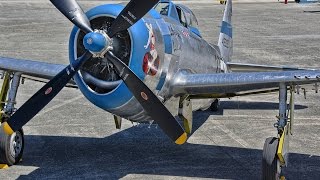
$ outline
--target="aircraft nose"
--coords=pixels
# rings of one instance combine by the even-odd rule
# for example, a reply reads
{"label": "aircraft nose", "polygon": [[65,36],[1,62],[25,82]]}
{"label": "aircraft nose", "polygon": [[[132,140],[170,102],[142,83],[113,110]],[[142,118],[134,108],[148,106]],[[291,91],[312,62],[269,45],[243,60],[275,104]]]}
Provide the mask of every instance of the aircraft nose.
{"label": "aircraft nose", "polygon": [[90,51],[96,53],[101,52],[107,45],[108,47],[108,42],[104,35],[98,32],[91,32],[87,34],[86,34],[84,38],[83,39],[83,43],[85,48]]}

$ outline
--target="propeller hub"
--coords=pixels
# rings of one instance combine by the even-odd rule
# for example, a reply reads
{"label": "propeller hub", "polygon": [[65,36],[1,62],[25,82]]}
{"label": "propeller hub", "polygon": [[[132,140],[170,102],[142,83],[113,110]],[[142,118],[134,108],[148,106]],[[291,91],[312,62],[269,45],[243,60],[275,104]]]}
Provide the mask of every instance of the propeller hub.
{"label": "propeller hub", "polygon": [[89,50],[93,55],[95,57],[99,57],[103,58],[105,53],[110,50],[112,50],[112,41],[104,31],[100,30],[96,30],[93,32],[91,32],[85,35],[83,39],[83,42],[85,49]]}

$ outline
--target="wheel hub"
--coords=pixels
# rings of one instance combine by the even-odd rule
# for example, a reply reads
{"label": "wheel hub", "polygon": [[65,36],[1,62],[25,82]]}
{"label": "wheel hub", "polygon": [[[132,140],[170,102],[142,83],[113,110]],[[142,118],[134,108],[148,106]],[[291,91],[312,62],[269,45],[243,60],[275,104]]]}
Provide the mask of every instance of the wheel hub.
{"label": "wheel hub", "polygon": [[16,133],[12,134],[10,141],[10,152],[11,156],[16,158],[21,153],[23,140],[22,139],[22,135],[18,130]]}

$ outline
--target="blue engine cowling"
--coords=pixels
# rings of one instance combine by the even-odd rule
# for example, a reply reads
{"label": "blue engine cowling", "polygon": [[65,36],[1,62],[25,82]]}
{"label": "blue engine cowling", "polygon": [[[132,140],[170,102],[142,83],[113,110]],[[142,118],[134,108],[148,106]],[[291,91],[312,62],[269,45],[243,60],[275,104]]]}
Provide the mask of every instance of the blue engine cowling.
{"label": "blue engine cowling", "polygon": [[[123,82],[115,88],[108,92],[102,93],[97,92],[88,85],[83,79],[81,72],[80,71],[73,77],[79,88],[86,98],[91,102],[97,106],[114,114],[118,115],[123,116],[117,112],[113,112],[112,109],[116,109],[126,104],[134,99],[132,94]],[[128,61],[128,64],[131,69],[140,79],[144,80],[146,75],[143,70],[143,61],[144,57],[148,50],[144,48],[148,41],[149,37],[149,33],[145,23],[143,19],[138,21],[138,22],[128,29],[128,33],[130,36],[131,49],[130,52],[130,57]],[[107,4],[109,5],[102,5],[94,8],[90,10],[86,13],[90,21],[100,17],[107,17],[116,18],[121,11],[124,7],[123,5]],[[74,27],[71,33],[69,43],[69,58],[70,62],[74,62],[76,58],[80,56],[78,52],[78,48],[79,44],[78,40],[80,32],[78,28]],[[153,18],[160,18],[160,15],[156,11],[152,9],[147,15]],[[128,117],[135,114],[129,114],[123,113]],[[139,107],[136,113],[141,111],[141,107]],[[143,117],[145,113],[140,113]]]}

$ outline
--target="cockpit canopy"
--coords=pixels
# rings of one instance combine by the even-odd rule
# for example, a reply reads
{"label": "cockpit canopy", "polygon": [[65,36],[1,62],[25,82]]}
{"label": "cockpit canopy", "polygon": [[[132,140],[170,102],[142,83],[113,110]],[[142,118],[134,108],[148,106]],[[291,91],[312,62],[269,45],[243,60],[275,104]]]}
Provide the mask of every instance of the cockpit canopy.
{"label": "cockpit canopy", "polygon": [[169,2],[160,2],[155,6],[155,10],[159,12],[161,15],[168,16],[169,12]]}
{"label": "cockpit canopy", "polygon": [[155,10],[159,12],[161,15],[170,17],[171,18],[177,21],[182,25],[187,28],[191,31],[195,33],[197,35],[201,37],[200,33],[198,29],[198,22],[195,15],[194,14],[189,8],[183,5],[179,4],[175,4],[170,1],[172,0],[162,0],[155,6]]}

